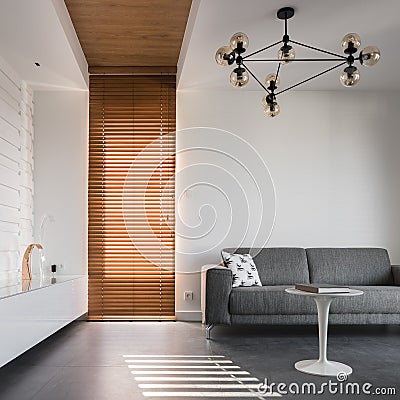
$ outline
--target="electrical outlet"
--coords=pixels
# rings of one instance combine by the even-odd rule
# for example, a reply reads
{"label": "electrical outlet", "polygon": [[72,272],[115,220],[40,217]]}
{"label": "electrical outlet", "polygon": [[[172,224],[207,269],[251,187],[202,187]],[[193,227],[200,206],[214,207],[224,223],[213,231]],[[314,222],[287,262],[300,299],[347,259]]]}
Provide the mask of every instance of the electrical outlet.
{"label": "electrical outlet", "polygon": [[193,292],[191,291],[185,291],[184,294],[184,300],[187,301],[193,301]]}

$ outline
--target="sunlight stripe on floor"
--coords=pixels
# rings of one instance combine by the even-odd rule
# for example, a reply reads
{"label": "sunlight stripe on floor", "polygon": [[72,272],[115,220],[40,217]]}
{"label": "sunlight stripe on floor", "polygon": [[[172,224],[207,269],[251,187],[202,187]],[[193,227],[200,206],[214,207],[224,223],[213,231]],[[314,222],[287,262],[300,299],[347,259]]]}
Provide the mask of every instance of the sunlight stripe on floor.
{"label": "sunlight stripe on floor", "polygon": [[171,358],[225,358],[225,356],[219,355],[124,355],[122,356],[126,358],[130,357],[135,358],[135,357],[144,358],[164,358],[162,357]]}
{"label": "sunlight stripe on floor", "polygon": [[225,398],[254,398],[263,399],[269,397],[282,397],[278,394],[269,392],[265,394],[258,392],[261,384],[258,378],[251,376],[250,372],[242,370],[240,366],[234,365],[233,361],[224,358],[224,356],[192,355],[125,355],[125,361],[139,387],[143,396],[147,397],[176,399],[183,398],[205,397],[210,399]]}
{"label": "sunlight stripe on floor", "polygon": [[179,377],[181,376],[175,377],[162,377],[156,376],[158,377],[145,376],[147,377],[135,377],[134,379],[139,382],[149,382],[172,381],[176,381],[183,382],[181,381],[206,382],[260,382],[258,378],[252,377],[218,377],[220,376],[213,377]]}
{"label": "sunlight stripe on floor", "polygon": [[172,398],[181,397],[209,397],[213,398],[226,397],[260,398],[277,397],[281,397],[281,395],[277,393],[267,394],[261,394],[257,392],[223,392],[219,391],[215,392],[202,391],[190,392],[160,392],[154,391],[156,392],[143,392],[144,397],[174,397]]}
{"label": "sunlight stripe on floor", "polygon": [[[151,365],[139,365],[135,364],[137,365],[129,365],[128,368],[147,369],[155,369],[153,368],[166,369],[221,369],[222,367],[220,366],[216,366],[212,365],[210,366],[198,365],[200,366],[186,365],[183,366],[179,365],[159,365],[155,366]],[[224,369],[240,369],[240,367],[239,366],[231,365],[227,366],[223,366],[223,368]]]}
{"label": "sunlight stripe on floor", "polygon": [[238,383],[232,384],[175,384],[177,383],[171,384],[139,384],[138,386],[143,389],[216,389],[220,390],[229,389],[258,389],[264,383],[260,383],[254,384],[242,384]]}
{"label": "sunlight stripe on floor", "polygon": [[195,360],[197,359],[189,360],[174,360],[176,359],[170,360],[166,359],[154,360],[146,360],[138,359],[134,360],[128,359],[124,361],[127,363],[131,362],[152,363],[163,363],[167,362],[172,363],[176,363],[180,364],[181,363],[188,364],[192,363],[205,364],[211,364],[215,363],[222,364],[229,364],[234,363],[230,360]]}
{"label": "sunlight stripe on floor", "polygon": [[154,375],[167,374],[190,375],[233,375],[249,375],[250,373],[246,371],[191,371],[171,371],[167,370],[161,371],[138,370],[134,370],[130,372],[135,375],[154,374]]}

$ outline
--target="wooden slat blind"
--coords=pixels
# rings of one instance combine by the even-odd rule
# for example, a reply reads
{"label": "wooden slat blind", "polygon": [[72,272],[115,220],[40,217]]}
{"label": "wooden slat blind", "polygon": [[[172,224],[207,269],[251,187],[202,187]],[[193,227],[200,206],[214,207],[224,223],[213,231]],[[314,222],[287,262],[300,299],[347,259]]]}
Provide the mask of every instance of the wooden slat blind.
{"label": "wooden slat blind", "polygon": [[91,75],[90,81],[89,176],[89,320],[175,319],[174,294],[175,279],[174,268],[174,224],[175,127],[176,123],[175,100],[175,75],[145,76]]}

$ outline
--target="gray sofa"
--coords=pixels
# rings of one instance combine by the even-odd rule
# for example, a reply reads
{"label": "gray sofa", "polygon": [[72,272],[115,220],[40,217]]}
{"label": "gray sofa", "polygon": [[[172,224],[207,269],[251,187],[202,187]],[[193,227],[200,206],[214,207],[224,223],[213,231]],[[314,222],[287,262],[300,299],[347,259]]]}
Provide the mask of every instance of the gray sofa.
{"label": "gray sofa", "polygon": [[330,312],[330,324],[400,324],[400,266],[391,266],[387,250],[379,248],[248,248],[232,249],[228,248],[226,252],[242,254],[251,254],[257,267],[262,286],[232,288],[232,271],[222,265],[208,269],[206,275],[205,321],[207,325],[206,333],[208,339],[213,325],[220,324],[226,325],[243,324],[317,324],[317,310],[314,302],[309,296],[292,296],[283,291],[297,283],[325,283],[352,287],[363,291],[365,295],[348,298],[338,298],[333,301]]}

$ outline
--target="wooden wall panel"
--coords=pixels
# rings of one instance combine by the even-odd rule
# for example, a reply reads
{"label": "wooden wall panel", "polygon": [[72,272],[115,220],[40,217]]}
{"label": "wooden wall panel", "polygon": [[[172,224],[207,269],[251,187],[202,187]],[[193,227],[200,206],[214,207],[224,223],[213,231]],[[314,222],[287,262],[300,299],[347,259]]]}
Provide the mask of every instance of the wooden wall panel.
{"label": "wooden wall panel", "polygon": [[64,0],[66,4],[89,66],[176,66],[181,46],[191,5],[191,0],[85,0]]}

